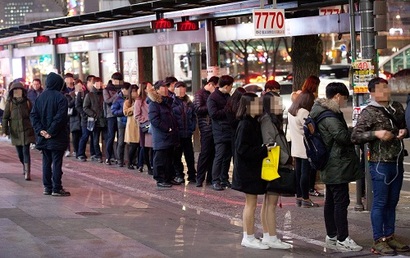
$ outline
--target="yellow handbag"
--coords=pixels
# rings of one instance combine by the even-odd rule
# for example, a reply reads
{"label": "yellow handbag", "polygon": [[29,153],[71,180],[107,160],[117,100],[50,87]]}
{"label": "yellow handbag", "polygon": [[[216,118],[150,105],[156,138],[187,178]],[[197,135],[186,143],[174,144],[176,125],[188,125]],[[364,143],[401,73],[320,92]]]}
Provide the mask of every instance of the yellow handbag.
{"label": "yellow handbag", "polygon": [[278,172],[279,160],[280,150],[280,146],[275,144],[275,146],[274,147],[269,149],[268,151],[268,155],[267,157],[263,159],[262,166],[261,177],[263,180],[270,181],[274,180],[280,177],[279,173]]}

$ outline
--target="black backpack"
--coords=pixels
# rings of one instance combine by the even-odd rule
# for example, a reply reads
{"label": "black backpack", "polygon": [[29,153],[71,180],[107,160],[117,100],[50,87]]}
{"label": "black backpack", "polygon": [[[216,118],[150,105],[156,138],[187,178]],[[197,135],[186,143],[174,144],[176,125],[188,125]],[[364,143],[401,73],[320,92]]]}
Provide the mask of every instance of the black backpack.
{"label": "black backpack", "polygon": [[320,134],[317,126],[324,118],[329,117],[337,117],[335,113],[329,110],[326,110],[319,115],[315,120],[309,115],[306,119],[305,117],[305,122],[303,127],[304,133],[304,143],[306,150],[307,157],[312,167],[317,170],[322,170],[328,162],[329,156],[329,151],[326,146]]}

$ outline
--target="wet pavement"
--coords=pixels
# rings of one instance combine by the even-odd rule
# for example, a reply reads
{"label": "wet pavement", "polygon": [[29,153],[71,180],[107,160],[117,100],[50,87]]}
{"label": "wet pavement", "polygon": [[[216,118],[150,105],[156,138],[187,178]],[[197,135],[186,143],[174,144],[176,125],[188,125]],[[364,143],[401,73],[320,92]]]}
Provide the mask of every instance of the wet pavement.
{"label": "wet pavement", "polygon": [[[14,147],[6,140],[0,138],[0,258],[19,257],[256,257],[378,257],[370,252],[372,231],[370,223],[369,212],[354,211],[355,201],[355,184],[351,184],[351,204],[349,208],[349,222],[350,236],[360,245],[364,247],[363,251],[342,253],[326,248],[324,244],[325,232],[323,217],[323,197],[311,197],[321,206],[317,208],[304,208],[296,207],[294,197],[281,197],[282,208],[277,208],[278,233],[287,242],[293,244],[292,250],[256,250],[241,247],[242,229],[242,211],[245,197],[239,192],[229,189],[219,192],[213,190],[208,186],[198,188],[193,184],[174,186],[170,189],[157,189],[155,182],[147,173],[93,162],[80,162],[71,157],[64,159],[63,185],[73,195],[69,197],[44,196],[41,178],[41,153],[32,149],[32,181],[25,181],[22,172],[22,165],[18,162]],[[396,233],[401,239],[410,244],[410,192],[403,191],[397,210],[397,220]],[[257,233],[261,235],[260,221],[257,216]],[[260,197],[257,214],[263,198]],[[403,254],[410,258],[410,253]]]}

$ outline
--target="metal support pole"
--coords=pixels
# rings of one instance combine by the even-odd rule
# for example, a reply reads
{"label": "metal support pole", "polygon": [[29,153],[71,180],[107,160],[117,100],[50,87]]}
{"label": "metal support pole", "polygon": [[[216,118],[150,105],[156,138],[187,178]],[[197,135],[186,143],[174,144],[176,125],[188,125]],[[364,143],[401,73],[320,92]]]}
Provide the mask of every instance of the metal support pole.
{"label": "metal support pole", "polygon": [[[350,26],[351,48],[351,54],[352,64],[356,59],[356,38],[355,17],[354,0],[349,0],[350,22]],[[362,179],[360,179],[356,181],[356,204],[354,208],[357,211],[363,211],[364,209],[363,203],[362,200]],[[363,158],[364,157],[365,159],[365,154],[363,157],[361,154],[360,146],[356,146],[356,153],[357,153],[359,157]],[[351,75],[350,84],[352,85],[353,83],[353,79]],[[353,102],[353,106],[355,106],[354,100]]]}
{"label": "metal support pole", "polygon": [[[373,2],[369,0],[360,0],[361,26],[361,50],[363,59],[370,59],[376,68],[377,64],[376,53],[374,37],[375,34],[374,29],[373,4]],[[369,171],[367,158],[368,148],[367,143],[364,148],[365,166],[366,190],[366,209],[370,210],[372,205],[373,199],[372,186],[371,179]]]}
{"label": "metal support pole", "polygon": [[118,73],[120,71],[120,67],[119,50],[119,35],[118,31],[113,31],[113,47],[114,61],[115,69]]}
{"label": "metal support pole", "polygon": [[57,45],[53,45],[53,49],[52,54],[53,65],[56,70],[58,74],[63,74],[64,72],[64,65],[62,65],[60,56],[59,55],[57,49]]}
{"label": "metal support pole", "polygon": [[192,43],[191,46],[191,54],[192,84],[192,92],[193,94],[200,89],[202,85],[201,78],[201,44],[199,43]]}
{"label": "metal support pole", "polygon": [[206,49],[207,63],[207,67],[213,66],[217,66],[218,64],[217,49],[217,45],[215,33],[215,29],[213,24],[213,20],[207,19],[205,22],[205,31],[206,43],[205,47]]}

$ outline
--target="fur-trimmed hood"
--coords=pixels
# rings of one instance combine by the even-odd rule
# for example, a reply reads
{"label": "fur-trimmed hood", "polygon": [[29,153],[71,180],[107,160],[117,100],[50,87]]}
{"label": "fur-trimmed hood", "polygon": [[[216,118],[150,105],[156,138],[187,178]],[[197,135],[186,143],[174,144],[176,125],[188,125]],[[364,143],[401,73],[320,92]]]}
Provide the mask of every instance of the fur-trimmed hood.
{"label": "fur-trimmed hood", "polygon": [[161,103],[163,100],[162,96],[155,91],[156,90],[152,90],[148,92],[147,95],[150,101],[154,102]]}
{"label": "fur-trimmed hood", "polygon": [[332,111],[336,113],[341,113],[339,105],[334,101],[331,99],[324,98],[320,98],[316,100],[313,106],[311,111],[311,115],[312,117],[316,117],[316,110],[320,111],[317,114],[317,115],[326,110],[328,110]]}

